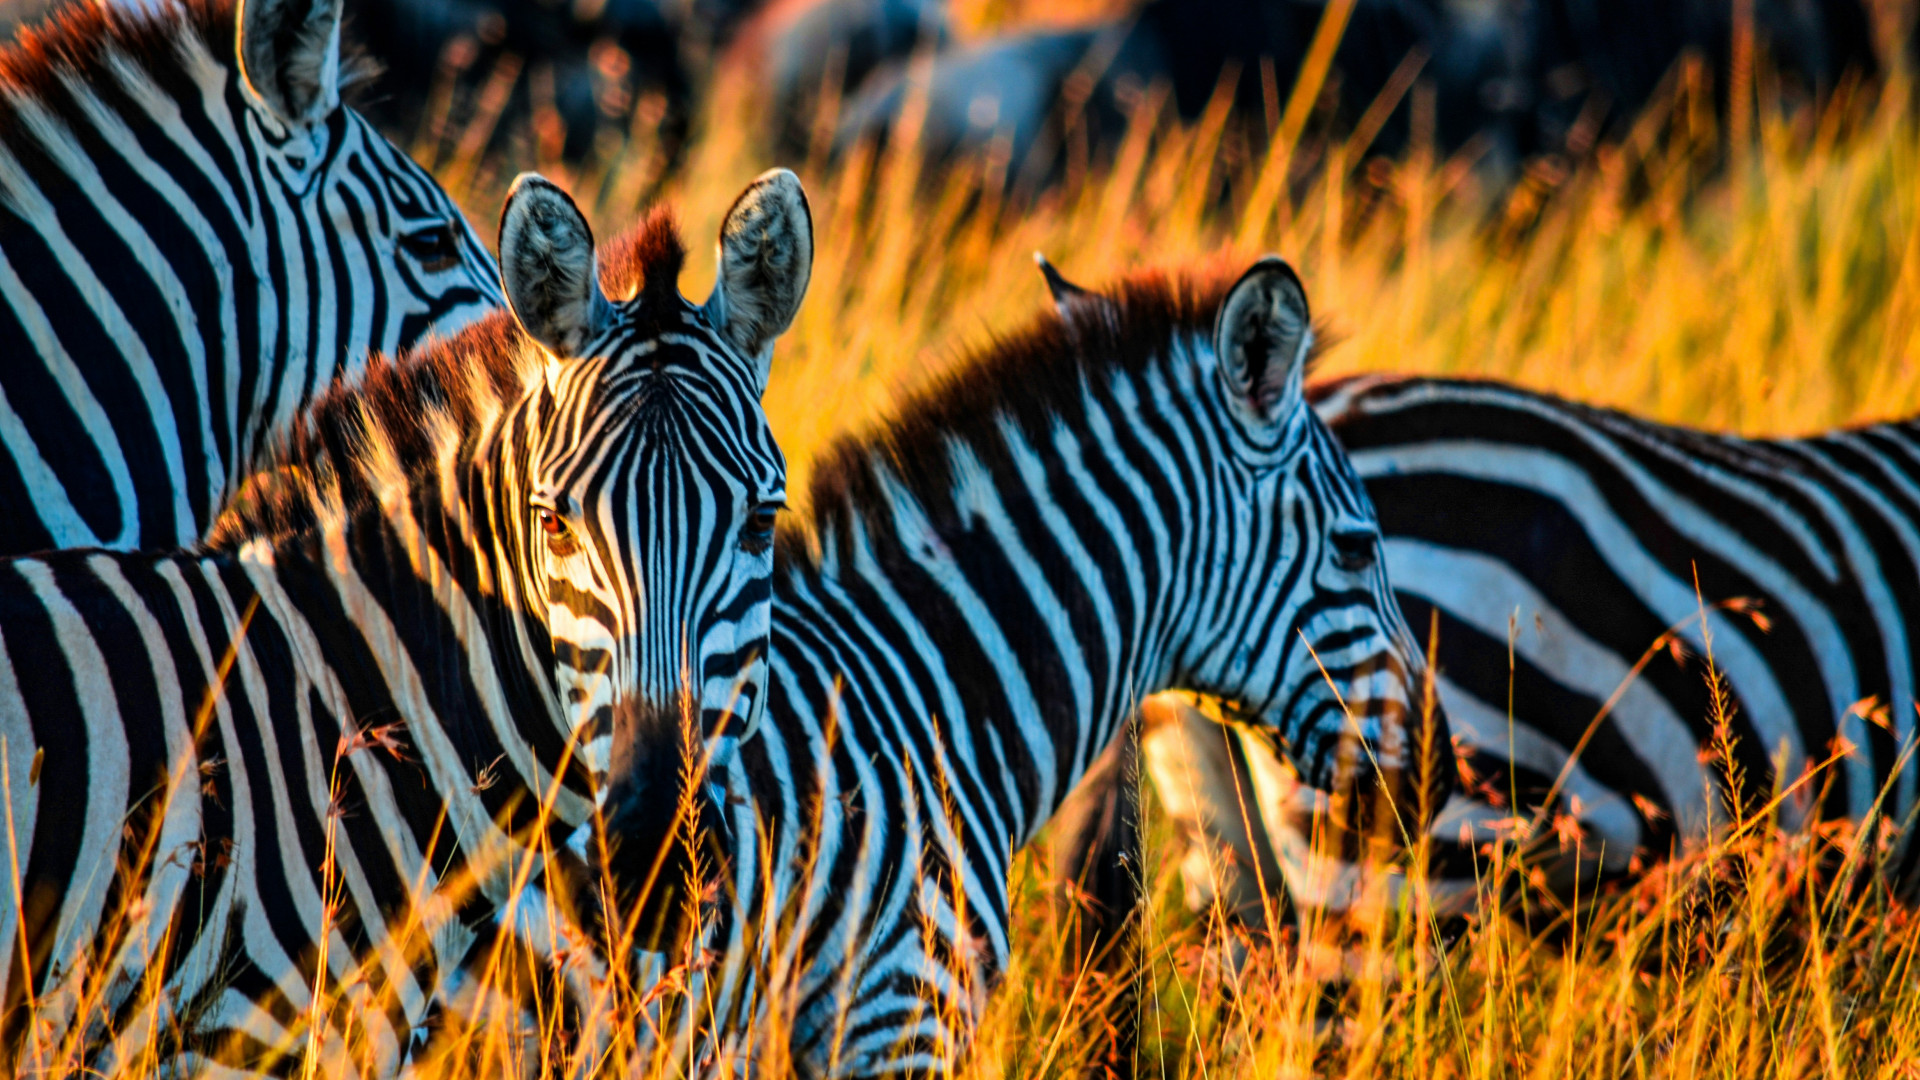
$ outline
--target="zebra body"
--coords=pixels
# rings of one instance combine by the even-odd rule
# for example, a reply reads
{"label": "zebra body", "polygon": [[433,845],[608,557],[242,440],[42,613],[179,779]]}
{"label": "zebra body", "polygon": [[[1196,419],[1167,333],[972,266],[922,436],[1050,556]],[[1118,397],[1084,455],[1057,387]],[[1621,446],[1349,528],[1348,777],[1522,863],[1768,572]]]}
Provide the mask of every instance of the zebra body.
{"label": "zebra body", "polygon": [[[1907,827],[1915,804],[1915,672],[1920,663],[1920,422],[1883,423],[1808,438],[1749,440],[1667,426],[1493,382],[1359,376],[1317,390],[1315,405],[1349,451],[1381,515],[1387,565],[1401,604],[1416,627],[1438,616],[1436,688],[1452,724],[1462,771],[1454,796],[1432,825],[1437,896],[1457,909],[1474,902],[1474,852],[1524,818],[1578,822],[1581,842],[1533,855],[1551,885],[1566,895],[1637,871],[1726,822],[1729,795],[1754,810],[1779,788],[1781,822],[1791,827],[1812,819],[1865,821],[1875,811]],[[1193,713],[1168,709],[1142,746],[1157,789],[1190,791],[1183,822],[1207,843],[1277,860],[1296,901],[1338,911],[1367,893],[1368,880],[1355,866],[1311,854],[1300,789],[1259,745],[1203,747],[1213,764],[1196,770],[1181,747],[1203,741],[1210,729]],[[1710,656],[1729,696],[1731,761],[1722,759],[1704,663]],[[1228,865],[1211,881],[1189,881],[1197,898],[1223,887],[1232,906],[1247,912],[1253,885]],[[1258,796],[1261,836],[1240,833],[1230,778],[1236,771]],[[1668,640],[1682,647],[1684,664],[1657,655],[1636,672],[1639,662]],[[1730,763],[1744,790],[1727,791]]]}
{"label": "zebra body", "polygon": [[[1475,844],[1487,838],[1483,824],[1513,809],[1478,805],[1503,786],[1531,807],[1566,769],[1558,811],[1584,825],[1587,873],[1619,874],[1725,822],[1723,765],[1702,760],[1714,740],[1712,700],[1699,659],[1709,652],[1730,694],[1732,749],[1747,805],[1756,807],[1777,782],[1794,789],[1780,809],[1789,828],[1817,816],[1864,822],[1885,790],[1884,812],[1903,823],[1914,804],[1916,772],[1904,766],[1916,731],[1915,673],[1920,664],[1920,423],[1889,423],[1798,439],[1748,440],[1676,428],[1505,386],[1464,381],[1355,379],[1331,388],[1319,401],[1381,505],[1390,571],[1411,618],[1440,614],[1438,690],[1454,716],[1477,797],[1454,809],[1438,830],[1457,849],[1466,823]],[[1635,662],[1671,631],[1695,660],[1681,665],[1661,658],[1632,678]],[[1508,619],[1517,612],[1512,638],[1513,738],[1507,737]],[[1570,768],[1566,760],[1616,690],[1620,694]],[[1760,620],[1717,606],[1735,599],[1755,602]]]}
{"label": "zebra body", "polygon": [[450,332],[501,304],[495,264],[444,190],[340,100],[339,0],[172,0],[136,10],[113,4],[79,4],[0,52],[0,356],[0,547],[7,554],[71,547],[173,548],[199,541],[238,482],[261,463],[275,436],[339,375],[358,373],[371,351],[396,352],[434,331]]}
{"label": "zebra body", "polygon": [[745,1068],[756,1038],[784,1038],[800,1076],[938,1075],[954,1069],[1009,954],[1009,864],[1147,693],[1178,685],[1232,697],[1250,720],[1274,730],[1321,783],[1379,783],[1403,799],[1422,745],[1412,727],[1419,660],[1375,560],[1373,516],[1357,480],[1298,390],[1310,339],[1304,295],[1286,265],[1268,259],[1229,289],[1143,280],[1079,301],[919,396],[875,436],[842,442],[816,473],[810,530],[784,533],[775,581],[773,670],[767,720],[715,782],[728,792],[731,888],[708,942],[716,957],[691,994],[718,1030],[717,1060]]}
{"label": "zebra body", "polygon": [[534,862],[597,818],[627,815],[624,799],[667,797],[661,760],[696,724],[717,735],[732,716],[751,722],[763,708],[772,569],[772,512],[784,496],[784,464],[759,405],[772,344],[804,292],[812,244],[804,199],[791,173],[771,173],[750,187],[726,219],[715,298],[695,308],[675,288],[682,255],[669,219],[658,215],[610,259],[603,293],[591,233],[569,199],[537,177],[517,182],[502,218],[503,279],[513,307],[400,361],[376,360],[359,388],[336,388],[298,424],[274,471],[255,478],[202,551],[162,555],[75,551],[0,561],[0,718],[12,860],[0,925],[8,949],[1,1049],[19,1069],[123,1066],[158,1039],[160,1063],[269,1070],[315,1059],[333,1074],[394,1072],[447,967],[465,957],[474,921],[540,919]]}

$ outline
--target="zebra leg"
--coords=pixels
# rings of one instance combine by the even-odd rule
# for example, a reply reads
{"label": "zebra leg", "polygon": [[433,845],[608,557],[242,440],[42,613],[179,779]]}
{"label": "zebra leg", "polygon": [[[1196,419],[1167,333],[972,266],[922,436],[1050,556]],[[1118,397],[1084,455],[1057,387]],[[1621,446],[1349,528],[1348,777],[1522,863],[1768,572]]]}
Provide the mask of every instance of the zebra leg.
{"label": "zebra leg", "polygon": [[1055,815],[1050,826],[1049,865],[1057,876],[1052,892],[1055,921],[1066,929],[1064,947],[1072,965],[1101,975],[1113,988],[1103,1005],[1106,1038],[1091,1064],[1092,1075],[1127,1080],[1134,1075],[1138,1030],[1138,929],[1143,896],[1141,840],[1138,824],[1138,742],[1136,726],[1129,724],[1097,759]]}
{"label": "zebra leg", "polygon": [[[1177,695],[1159,695],[1142,704],[1140,744],[1144,767],[1184,847],[1181,868],[1187,904],[1196,913],[1217,907],[1228,922],[1257,941],[1271,940],[1291,911],[1287,879],[1261,811],[1259,793],[1247,750],[1233,729],[1210,718]],[[1236,945],[1234,962],[1245,956]]]}
{"label": "zebra leg", "polygon": [[[1140,709],[1138,726],[1130,725],[1095,762],[1050,823],[1050,866],[1055,877],[1056,915],[1070,928],[1068,941],[1074,963],[1123,981],[1105,1019],[1110,1033],[1095,1069],[1117,1077],[1133,1076],[1137,1059],[1138,914],[1145,890],[1141,875],[1144,865],[1138,818],[1139,776],[1143,761],[1184,849],[1181,866],[1188,908],[1205,913],[1216,905],[1233,930],[1244,932],[1244,938],[1268,940],[1292,911],[1279,858],[1260,814],[1251,755],[1233,731],[1196,710],[1175,693],[1149,698]],[[1236,969],[1246,956],[1243,932],[1230,933],[1222,961]]]}
{"label": "zebra leg", "polygon": [[1139,903],[1142,884],[1136,869],[1141,857],[1134,775],[1142,763],[1181,842],[1184,892],[1191,911],[1205,911],[1218,902],[1226,915],[1258,937],[1269,937],[1291,910],[1284,872],[1263,818],[1251,757],[1233,730],[1211,719],[1172,693],[1149,698],[1141,707],[1137,749],[1125,733],[1098,758],[1050,822],[1051,853],[1058,903],[1078,908],[1077,956],[1100,955],[1090,944],[1116,934]]}
{"label": "zebra leg", "polygon": [[[470,940],[467,948],[449,963],[421,1024],[414,1031],[402,1077],[474,1073],[532,1076],[552,1073],[553,1059],[571,1064],[571,1075],[582,1075],[600,1061],[610,1040],[603,1008],[594,1008],[606,978],[604,961],[590,945],[591,961],[581,964],[582,943],[594,941],[591,930],[581,927],[567,896],[571,888],[549,889],[556,875],[547,872],[502,908],[476,896],[460,920]],[[565,1035],[555,1044],[553,1033]]]}

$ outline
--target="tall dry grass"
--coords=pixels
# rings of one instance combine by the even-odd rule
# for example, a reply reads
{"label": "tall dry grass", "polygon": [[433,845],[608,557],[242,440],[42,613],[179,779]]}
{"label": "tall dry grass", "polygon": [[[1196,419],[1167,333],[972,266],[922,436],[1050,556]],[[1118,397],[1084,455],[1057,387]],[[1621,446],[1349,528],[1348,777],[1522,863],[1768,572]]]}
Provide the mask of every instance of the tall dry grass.
{"label": "tall dry grass", "polygon": [[[1370,159],[1364,146],[1300,139],[1257,154],[1216,109],[1194,126],[1174,124],[1151,94],[1113,162],[1074,188],[1016,205],[995,194],[993,160],[933,173],[904,152],[802,163],[819,239],[812,289],[796,327],[780,344],[767,405],[802,492],[809,460],[837,433],[875,421],[895,393],[1041,310],[1047,297],[1030,255],[1041,250],[1069,275],[1093,285],[1144,265],[1243,264],[1270,250],[1293,261],[1336,345],[1322,371],[1448,372],[1504,378],[1668,420],[1751,433],[1795,432],[1920,411],[1920,119],[1904,74],[1882,89],[1846,88],[1820,109],[1781,114],[1762,80],[1747,103],[1750,141],[1727,152],[1703,73],[1683,66],[1662,100],[1621,139],[1579,161],[1536,163],[1510,190],[1490,191],[1469,152],[1445,161],[1418,147],[1400,160]],[[1488,917],[1442,935],[1411,900],[1362,928],[1331,991],[1325,952],[1293,944],[1223,967],[1220,926],[1185,914],[1169,859],[1149,851],[1140,1020],[1144,1075],[1201,1078],[1298,1076],[1920,1076],[1920,926],[1870,872],[1887,839],[1838,825],[1785,836],[1759,806],[1723,834],[1627,889],[1596,897],[1538,941],[1513,920]],[[1100,1006],[1118,987],[1067,951],[1072,929],[1048,900],[1041,868],[1027,855],[1016,872],[1017,949],[965,1071],[977,1077],[1079,1076],[1108,1037]],[[766,166],[751,97],[736,73],[723,73],[679,174],[659,188],[664,163],[642,122],[596,165],[568,177],[605,235],[637,217],[643,197],[675,200],[695,241],[713,236],[728,193]],[[572,1016],[555,1004],[580,965],[507,949],[487,977],[537,1005],[537,1031],[519,1032],[490,1012],[433,1074],[566,1073],[578,1028],[600,1026],[616,1062],[630,1058],[657,1008],[700,960],[681,956],[664,986],[621,983]],[[491,220],[512,167],[564,172],[554,160],[480,161],[476,134],[435,163],[478,220]],[[1489,889],[1527,879],[1524,860],[1490,852]],[[683,290],[698,297],[712,278],[712,253],[697,248]],[[364,994],[316,1004],[347,1011],[381,1004]],[[1402,107],[1426,107],[1417,87]]]}
{"label": "tall dry grass", "polygon": [[[1764,76],[1751,100],[1747,151],[1728,154],[1707,73],[1683,61],[1651,108],[1623,135],[1574,160],[1532,162],[1514,185],[1496,189],[1477,173],[1477,146],[1443,160],[1418,146],[1398,160],[1367,156],[1365,148],[1311,139],[1262,153],[1237,136],[1220,108],[1190,127],[1172,123],[1166,100],[1150,93],[1111,166],[1070,190],[1019,203],[982,193],[982,178],[1008,166],[991,160],[930,170],[908,153],[857,154],[830,168],[818,160],[776,162],[800,169],[811,197],[819,245],[813,284],[796,328],[782,341],[769,407],[789,457],[800,469],[828,438],[878,417],[896,392],[1036,314],[1047,298],[1030,256],[1042,251],[1072,279],[1094,285],[1141,267],[1247,263],[1266,251],[1282,254],[1303,274],[1316,316],[1338,341],[1321,370],[1457,373],[1503,378],[1667,420],[1748,433],[1788,433],[1913,412],[1920,402],[1917,157],[1915,104],[1903,73],[1885,91],[1847,84],[1819,109],[1773,110]],[[745,73],[721,72],[682,169],[660,187],[656,149],[638,127],[622,153],[575,173],[533,153],[513,162],[443,159],[441,173],[478,222],[493,221],[513,169],[539,166],[581,192],[603,234],[637,220],[644,200],[676,203],[695,248],[683,289],[697,297],[712,279],[711,238],[730,192],[770,164]],[[1417,86],[1392,104],[1419,114],[1425,99]]]}
{"label": "tall dry grass", "polygon": [[[1093,285],[1143,266],[1242,265],[1271,250],[1295,263],[1333,340],[1323,373],[1383,370],[1497,377],[1670,421],[1753,434],[1792,433],[1920,412],[1920,115],[1903,72],[1878,89],[1850,84],[1817,109],[1778,110],[1764,70],[1730,123],[1700,65],[1682,64],[1662,97],[1623,135],[1572,161],[1533,162],[1511,187],[1492,188],[1470,149],[1445,160],[1419,146],[1395,161],[1367,156],[1367,146],[1302,138],[1256,153],[1217,110],[1184,127],[1151,95],[1112,162],[1084,183],[1026,203],[1003,201],[991,182],[1007,164],[989,159],[935,172],[904,151],[801,163],[820,237],[814,281],[798,324],[780,346],[768,407],[802,492],[808,461],[838,433],[875,421],[896,393],[1036,314],[1048,300],[1030,255],[1042,251],[1071,277]],[[1242,968],[1221,965],[1225,930],[1185,913],[1170,859],[1150,850],[1139,1013],[1143,1075],[1194,1078],[1300,1076],[1920,1076],[1920,928],[1871,873],[1888,840],[1838,823],[1796,836],[1778,833],[1764,807],[1748,807],[1727,831],[1627,889],[1587,899],[1574,914],[1546,907],[1547,941],[1505,918],[1486,918],[1443,934],[1415,909],[1384,911],[1332,962],[1324,948],[1254,950]],[[1017,953],[966,1069],[977,1077],[1080,1076],[1111,1035],[1100,1004],[1123,989],[1068,951],[1075,935],[1049,900],[1043,869],[1028,855],[1016,872]],[[721,209],[709,193],[732,190],[765,165],[749,92],[722,79],[681,174],[660,193],[682,206],[692,238],[710,237]],[[613,171],[574,178],[603,228],[616,228],[638,211]],[[1487,889],[1527,888],[1525,857],[1490,852]],[[702,250],[683,288],[700,296],[713,270]],[[496,197],[483,184],[461,192],[484,215]],[[1397,107],[1428,108],[1416,86]],[[1750,134],[1730,147],[1723,125]]]}
{"label": "tall dry grass", "polygon": [[[880,418],[894,395],[1039,311],[1048,301],[1030,254],[1041,250],[1071,277],[1093,285],[1143,266],[1242,265],[1271,250],[1296,264],[1334,341],[1322,370],[1453,373],[1502,378],[1671,421],[1751,434],[1795,433],[1920,411],[1920,121],[1903,73],[1882,88],[1845,87],[1819,110],[1779,111],[1763,71],[1747,101],[1750,141],[1729,151],[1706,72],[1683,64],[1661,98],[1623,137],[1574,162],[1535,162],[1511,189],[1491,190],[1469,151],[1449,161],[1417,147],[1400,160],[1369,159],[1363,147],[1308,141],[1256,156],[1216,111],[1191,128],[1173,124],[1152,99],[1106,171],[1077,188],[1016,206],[979,191],[993,160],[933,176],[905,152],[804,169],[820,236],[814,283],[798,325],[781,346],[768,406],[802,492],[807,461],[836,434]],[[1918,932],[1906,908],[1835,865],[1870,866],[1885,837],[1858,840],[1844,823],[1788,837],[1756,806],[1725,834],[1627,891],[1594,899],[1541,943],[1509,919],[1479,921],[1444,944],[1416,917],[1381,917],[1353,946],[1345,989],[1328,995],[1324,951],[1255,952],[1243,971],[1216,963],[1221,928],[1185,914],[1169,859],[1150,852],[1141,1023],[1144,1075],[1189,1077],[1352,1076],[1920,1076],[1920,979],[1911,965]],[[1044,875],[1029,857],[1016,875],[1020,945],[967,1070],[978,1077],[1078,1076],[1107,1037],[1098,1004],[1117,989],[1066,950],[1073,936],[1046,900]],[[684,175],[668,186],[696,240],[711,235],[712,200],[764,166],[743,94],[731,89],[705,118]],[[1523,860],[1489,868],[1489,889],[1527,877]],[[711,274],[710,258],[695,258],[685,290],[698,296]],[[612,228],[633,210],[603,202],[596,219]],[[1400,107],[1423,108],[1417,87]]]}

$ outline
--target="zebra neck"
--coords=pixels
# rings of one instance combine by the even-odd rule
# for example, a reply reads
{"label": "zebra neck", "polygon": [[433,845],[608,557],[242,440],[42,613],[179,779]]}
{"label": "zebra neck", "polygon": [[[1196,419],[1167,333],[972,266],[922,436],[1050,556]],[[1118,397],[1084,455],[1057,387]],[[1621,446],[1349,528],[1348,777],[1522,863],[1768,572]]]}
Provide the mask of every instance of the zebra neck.
{"label": "zebra neck", "polygon": [[[333,313],[316,310],[315,296],[332,290],[323,279],[338,272],[319,254],[310,267],[272,266],[261,253],[276,250],[275,234],[294,229],[325,235],[318,222],[296,220],[301,211],[287,178],[275,175],[264,148],[271,141],[240,97],[238,72],[234,72],[227,93],[209,109],[224,107],[225,115],[209,119],[237,133],[235,179],[244,185],[242,205],[254,266],[235,274],[234,289],[257,298],[262,306],[258,339],[248,348],[228,350],[226,380],[232,389],[225,399],[212,398],[210,421],[231,438],[225,461],[227,490],[232,490],[258,465],[278,434],[288,429],[306,406],[340,377],[358,375],[367,356],[344,356]],[[324,126],[308,171],[313,184],[358,139],[365,137],[364,124],[342,108]]]}
{"label": "zebra neck", "polygon": [[1011,421],[998,426],[995,439],[946,439],[944,481],[935,487],[904,479],[881,454],[868,455],[852,488],[858,508],[842,505],[823,514],[817,565],[782,574],[775,598],[776,635],[842,642],[839,671],[852,680],[880,655],[898,670],[911,671],[949,754],[1003,761],[1019,790],[1021,805],[1010,807],[1015,845],[1031,838],[1147,695],[1173,686],[1181,647],[1195,618],[1200,532],[1211,518],[1204,486],[1183,475],[1161,443],[1179,438],[1166,429],[1150,436],[1131,409],[1088,396],[1089,424],[1054,424],[1042,440]]}
{"label": "zebra neck", "polygon": [[[56,543],[121,547],[201,535],[272,437],[308,399],[331,383],[341,359],[333,320],[312,309],[332,256],[318,250],[308,266],[280,266],[268,254],[289,231],[316,231],[298,217],[295,178],[274,174],[273,138],[260,130],[230,51],[233,19],[186,12],[171,23],[172,48],[110,65],[101,60],[12,95],[0,119],[0,295],[0,305],[14,309],[19,326],[0,326],[0,350],[41,355],[52,371],[112,372],[119,383],[67,391],[91,394],[88,424],[125,431],[160,424],[150,437],[176,492],[148,506],[133,493],[144,464],[105,450],[101,478],[116,494],[123,520],[98,522],[91,536],[55,536]],[[341,109],[316,137],[308,177],[319,178],[361,130]],[[122,375],[90,352],[119,353],[133,374]]]}

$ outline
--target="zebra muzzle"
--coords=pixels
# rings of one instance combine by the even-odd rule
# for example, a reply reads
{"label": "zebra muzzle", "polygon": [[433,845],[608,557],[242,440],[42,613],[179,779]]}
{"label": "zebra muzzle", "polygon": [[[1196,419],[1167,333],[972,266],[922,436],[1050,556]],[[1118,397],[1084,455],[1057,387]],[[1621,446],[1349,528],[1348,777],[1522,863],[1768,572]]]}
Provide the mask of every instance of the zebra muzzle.
{"label": "zebra muzzle", "polygon": [[631,701],[615,706],[613,747],[606,791],[596,822],[598,838],[590,849],[603,863],[594,870],[604,876],[619,910],[608,914],[608,929],[640,949],[661,948],[679,941],[700,923],[728,869],[731,835],[708,780],[709,769],[698,715],[683,716],[680,709]]}

